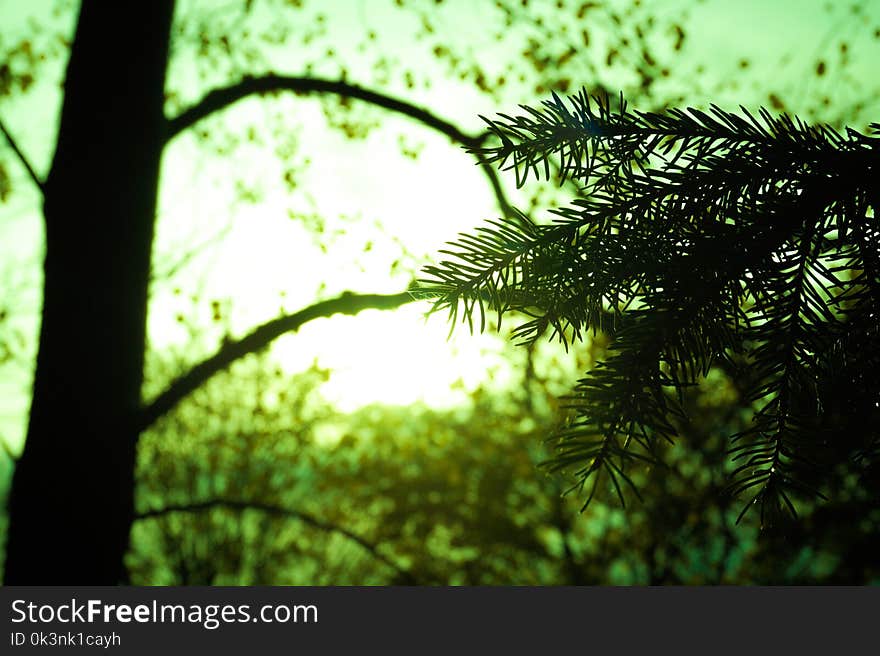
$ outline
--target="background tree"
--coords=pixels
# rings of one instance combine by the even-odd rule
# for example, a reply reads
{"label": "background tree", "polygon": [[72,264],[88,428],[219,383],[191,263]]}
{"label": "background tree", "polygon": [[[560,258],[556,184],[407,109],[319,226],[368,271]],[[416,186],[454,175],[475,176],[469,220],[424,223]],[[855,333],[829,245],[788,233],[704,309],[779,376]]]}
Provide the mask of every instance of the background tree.
{"label": "background tree", "polygon": [[[341,92],[417,116],[458,138],[467,138],[421,109],[341,82],[310,84],[308,80],[267,76],[213,94],[171,122],[165,118],[165,75],[173,2],[142,7],[140,16],[123,8],[86,2],[81,8],[67,72],[58,143],[49,175],[44,183],[33,175],[44,195],[46,246],[42,323],[27,441],[15,471],[9,507],[10,518],[5,579],[8,583],[49,581],[114,582],[124,578],[122,563],[133,513],[133,472],[137,434],[166,406],[143,406],[141,400],[147,300],[161,151],[168,139],[198,120],[247,95],[281,89]],[[325,313],[355,308],[346,298]],[[99,204],[84,189],[109,193]],[[133,34],[116,26],[133,23],[144,29]],[[267,339],[258,337],[243,350],[264,346]],[[66,549],[59,554],[57,535],[65,535]],[[108,94],[107,80],[125,81]],[[57,509],[53,521],[46,521],[45,508]],[[389,304],[386,298],[371,303],[374,308]],[[392,305],[409,299],[396,296]]]}

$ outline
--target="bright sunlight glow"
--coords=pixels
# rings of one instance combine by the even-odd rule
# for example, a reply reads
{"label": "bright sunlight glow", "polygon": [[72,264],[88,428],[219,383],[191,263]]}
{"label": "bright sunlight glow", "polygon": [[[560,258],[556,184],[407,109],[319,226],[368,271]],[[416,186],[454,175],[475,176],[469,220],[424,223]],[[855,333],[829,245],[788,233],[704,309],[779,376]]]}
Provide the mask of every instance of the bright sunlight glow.
{"label": "bright sunlight glow", "polygon": [[331,376],[320,392],[341,411],[348,412],[371,403],[403,406],[419,402],[436,407],[450,407],[466,404],[469,393],[491,378],[492,385],[506,386],[516,378],[511,363],[501,355],[506,343],[495,335],[470,336],[464,327],[447,341],[449,329],[444,317],[437,315],[425,318],[425,304],[416,304],[393,312],[365,311],[355,317],[341,317],[317,321],[297,335],[279,340],[272,353],[283,363],[292,364],[295,371],[303,368],[302,355],[313,356],[315,345],[321,354],[317,359],[318,366],[332,370]]}

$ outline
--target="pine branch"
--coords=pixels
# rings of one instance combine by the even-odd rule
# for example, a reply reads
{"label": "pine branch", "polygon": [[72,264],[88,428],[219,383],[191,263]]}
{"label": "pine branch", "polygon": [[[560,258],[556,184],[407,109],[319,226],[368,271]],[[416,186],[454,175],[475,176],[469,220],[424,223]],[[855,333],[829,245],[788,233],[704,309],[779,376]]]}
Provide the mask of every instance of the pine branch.
{"label": "pine branch", "polygon": [[556,96],[519,116],[486,121],[500,145],[478,149],[487,160],[514,170],[520,186],[531,176],[550,178],[550,158],[558,158],[559,175],[582,183],[581,197],[557,211],[550,225],[498,220],[461,237],[444,252],[449,258],[425,269],[419,288],[455,321],[460,310],[472,330],[476,311],[482,331],[487,310],[501,316],[515,310],[532,316],[513,333],[527,342],[550,328],[565,343],[582,340],[588,330],[614,333],[609,357],[584,377],[566,400],[575,417],[555,438],[558,450],[548,466],[554,470],[574,470],[578,490],[594,479],[586,503],[594,497],[600,476],[606,476],[622,503],[624,487],[635,488],[627,470],[639,461],[658,462],[661,443],[675,437],[674,421],[684,421],[680,397],[717,363],[735,357],[749,359],[755,372],[744,395],[757,406],[754,426],[735,438],[731,454],[738,465],[730,488],[736,493],[749,492],[764,512],[765,502],[795,514],[794,494],[816,490],[818,465],[813,458],[827,440],[820,390],[828,347],[858,328],[857,316],[878,317],[878,235],[874,217],[880,139],[849,130],[843,135],[824,126],[808,126],[797,118],[771,116],[766,110],[737,116],[712,105],[711,111],[673,109],[663,114],[627,111],[623,98],[615,110],[605,95],[590,99],[584,91],[564,102]]}

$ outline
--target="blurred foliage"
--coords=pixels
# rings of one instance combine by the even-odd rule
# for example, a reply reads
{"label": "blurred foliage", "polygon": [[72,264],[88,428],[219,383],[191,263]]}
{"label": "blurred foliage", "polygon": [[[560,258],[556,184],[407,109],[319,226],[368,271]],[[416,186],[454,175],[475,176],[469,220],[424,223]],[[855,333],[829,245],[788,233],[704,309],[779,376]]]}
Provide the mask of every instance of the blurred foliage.
{"label": "blurred foliage", "polygon": [[[844,479],[835,505],[805,509],[802,520],[759,530],[756,517],[748,516],[737,526],[738,503],[725,493],[726,446],[721,436],[743,427],[750,417],[737,405],[737,390],[723,372],[714,368],[701,386],[686,397],[689,422],[681,427],[680,440],[665,453],[666,466],[632,472],[644,499],[622,509],[611,487],[600,489],[593,504],[581,515],[577,495],[565,495],[560,477],[546,475],[539,466],[549,454],[542,441],[564,414],[555,403],[554,355],[538,352],[519,384],[503,395],[475,391],[471,406],[443,411],[425,407],[368,407],[344,416],[322,401],[320,387],[332,373],[315,368],[293,376],[272,368],[265,356],[254,356],[212,381],[142,437],[138,473],[138,511],[145,516],[135,524],[128,562],[133,584],[448,584],[455,585],[880,583],[877,540],[880,511],[866,511],[863,487]],[[592,346],[592,358],[602,355],[601,339]]]}

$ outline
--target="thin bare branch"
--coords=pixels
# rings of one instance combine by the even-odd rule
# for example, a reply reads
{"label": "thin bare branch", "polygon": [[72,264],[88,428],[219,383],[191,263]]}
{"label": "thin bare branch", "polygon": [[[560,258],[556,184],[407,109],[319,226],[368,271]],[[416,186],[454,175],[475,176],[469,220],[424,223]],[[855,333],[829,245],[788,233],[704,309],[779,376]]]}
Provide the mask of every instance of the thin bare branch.
{"label": "thin bare branch", "polygon": [[172,382],[164,391],[142,409],[137,421],[138,432],[143,431],[172,409],[184,398],[217,373],[225,369],[243,356],[260,351],[281,335],[296,331],[307,322],[336,314],[354,315],[366,309],[386,310],[396,308],[417,299],[407,292],[387,295],[375,294],[357,294],[346,292],[337,297],[316,303],[300,311],[271,320],[259,326],[241,339],[228,341],[213,355],[195,366]]}
{"label": "thin bare branch", "polygon": [[169,280],[192,262],[192,260],[202,254],[207,247],[217,245],[226,238],[231,231],[232,225],[230,224],[210,237],[206,239],[196,246],[190,248],[175,261],[160,271],[152,270],[150,276],[151,282],[161,281],[165,281]]}
{"label": "thin bare branch", "polygon": [[[469,135],[450,122],[423,108],[391,96],[340,80],[329,80],[311,77],[300,77],[269,74],[258,77],[246,77],[232,85],[210,91],[201,100],[168,121],[166,137],[168,141],[206,117],[230,106],[242,99],[255,95],[264,95],[287,91],[300,95],[313,94],[332,94],[347,98],[356,99],[408,117],[447,136],[451,140],[471,150],[479,149],[491,134],[486,131],[477,135]],[[475,158],[489,181],[501,213],[508,218],[515,213],[507,200],[495,171],[482,154],[474,153]]]}
{"label": "thin bare branch", "polygon": [[196,513],[221,508],[238,511],[254,510],[280,517],[296,519],[311,527],[324,531],[339,534],[356,543],[378,560],[396,572],[400,580],[407,585],[416,585],[420,583],[413,574],[400,566],[381,552],[378,545],[343,527],[323,521],[307,513],[263,502],[228,499],[212,499],[188,504],[170,505],[136,514],[137,520],[160,517],[173,513]]}
{"label": "thin bare branch", "polygon": [[12,449],[4,437],[0,435],[0,449],[7,458],[13,463],[18,462],[18,456],[14,453]]}
{"label": "thin bare branch", "polygon": [[0,120],[0,129],[15,154],[33,182],[37,186],[41,193],[45,194],[44,183],[37,174],[22,150],[21,150],[1,119]]}

